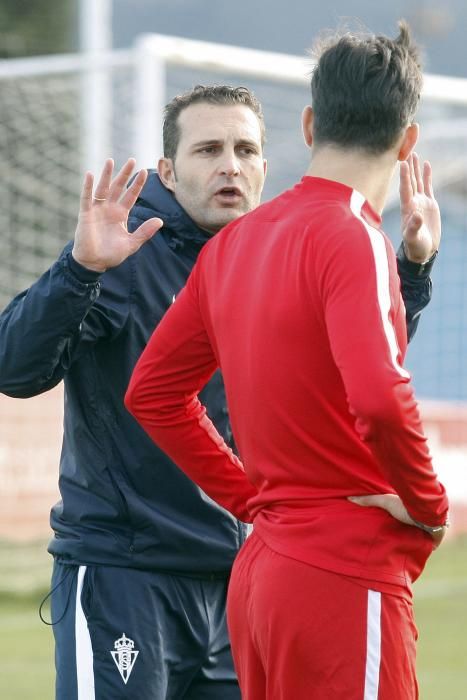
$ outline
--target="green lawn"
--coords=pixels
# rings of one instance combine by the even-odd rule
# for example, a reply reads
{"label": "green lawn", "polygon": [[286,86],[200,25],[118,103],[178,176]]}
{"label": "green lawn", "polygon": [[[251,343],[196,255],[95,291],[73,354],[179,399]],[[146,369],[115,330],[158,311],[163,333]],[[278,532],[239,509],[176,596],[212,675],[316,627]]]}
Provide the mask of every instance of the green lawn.
{"label": "green lawn", "polygon": [[[50,627],[46,627],[38,618],[38,607],[47,590],[50,570],[50,557],[46,554],[44,542],[23,546],[0,543],[0,618],[1,622],[0,645],[0,699],[5,700],[53,700],[53,635]],[[446,543],[433,555],[421,580],[417,583],[415,592],[417,625],[419,629],[418,666],[421,700],[467,700],[467,536]]]}
{"label": "green lawn", "polygon": [[462,537],[446,543],[435,552],[430,559],[424,573],[415,586],[415,609],[417,625],[419,630],[418,661],[418,670],[421,700],[467,700],[467,536]]}
{"label": "green lawn", "polygon": [[20,545],[0,542],[0,669],[0,699],[5,700],[54,700],[53,629],[44,625],[39,618],[38,609],[41,601],[48,591],[52,558],[46,553],[46,543],[42,542]]}
{"label": "green lawn", "polygon": [[51,628],[46,627],[40,620],[37,613],[38,603],[32,599],[2,600],[0,602],[1,637],[0,646],[1,663],[0,684],[0,698],[7,700],[52,700],[54,696],[53,642],[53,634]]}

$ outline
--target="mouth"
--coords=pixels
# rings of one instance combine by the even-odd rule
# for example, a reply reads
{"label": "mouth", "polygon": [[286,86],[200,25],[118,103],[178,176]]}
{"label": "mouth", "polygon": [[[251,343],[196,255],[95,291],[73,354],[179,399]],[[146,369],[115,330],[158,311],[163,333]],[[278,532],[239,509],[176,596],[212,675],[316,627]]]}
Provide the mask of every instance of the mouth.
{"label": "mouth", "polygon": [[239,188],[235,187],[230,187],[226,186],[221,188],[215,192],[214,197],[215,195],[216,200],[223,204],[235,204],[239,202],[243,197],[243,193]]}

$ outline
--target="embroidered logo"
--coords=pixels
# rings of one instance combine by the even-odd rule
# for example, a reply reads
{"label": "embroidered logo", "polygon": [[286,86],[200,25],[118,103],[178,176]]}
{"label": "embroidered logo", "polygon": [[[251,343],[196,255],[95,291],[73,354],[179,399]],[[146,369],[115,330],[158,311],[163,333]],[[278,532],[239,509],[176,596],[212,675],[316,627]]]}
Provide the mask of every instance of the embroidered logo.
{"label": "embroidered logo", "polygon": [[125,633],[123,633],[121,638],[117,639],[114,643],[115,650],[110,652],[123,680],[126,685],[127,683],[139,652],[140,651],[134,650],[134,641],[126,637]]}

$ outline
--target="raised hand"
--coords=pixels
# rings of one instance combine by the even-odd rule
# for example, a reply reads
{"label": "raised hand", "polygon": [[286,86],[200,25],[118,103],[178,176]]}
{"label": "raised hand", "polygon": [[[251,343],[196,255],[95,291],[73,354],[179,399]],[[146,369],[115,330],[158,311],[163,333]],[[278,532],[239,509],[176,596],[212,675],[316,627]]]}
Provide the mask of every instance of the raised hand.
{"label": "raised hand", "polygon": [[408,159],[400,163],[400,197],[402,232],[406,255],[411,261],[421,263],[425,262],[438,250],[441,236],[441,218],[438,204],[433,193],[431,164],[426,160],[423,164],[423,173],[417,153],[412,153]]}
{"label": "raised hand", "polygon": [[[405,524],[414,526],[423,529],[420,524],[412,519],[399,496],[394,494],[371,494],[363,496],[357,496],[349,497],[348,500],[360,506],[367,507],[378,507],[386,511],[397,520]],[[445,526],[434,532],[429,532],[432,538],[436,547],[441,543],[446,533],[446,528]]]}
{"label": "raised hand", "polygon": [[105,164],[93,195],[93,176],[91,172],[86,173],[81,194],[79,215],[72,252],[74,259],[86,268],[99,272],[118,265],[135,252],[160,229],[164,222],[158,218],[152,218],[146,221],[133,233],[129,233],[127,227],[128,216],[147,178],[147,170],[140,171],[131,185],[126,189],[127,182],[135,166],[135,159],[129,159],[113,180],[114,161],[108,158]]}

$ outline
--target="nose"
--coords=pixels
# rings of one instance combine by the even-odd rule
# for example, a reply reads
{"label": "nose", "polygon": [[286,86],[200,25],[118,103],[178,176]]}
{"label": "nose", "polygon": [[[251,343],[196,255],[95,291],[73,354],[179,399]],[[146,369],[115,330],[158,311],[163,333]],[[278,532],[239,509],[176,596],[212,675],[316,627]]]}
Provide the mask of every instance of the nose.
{"label": "nose", "polygon": [[220,165],[220,173],[229,177],[234,177],[240,175],[240,165],[236,156],[234,152],[231,154],[226,154]]}

